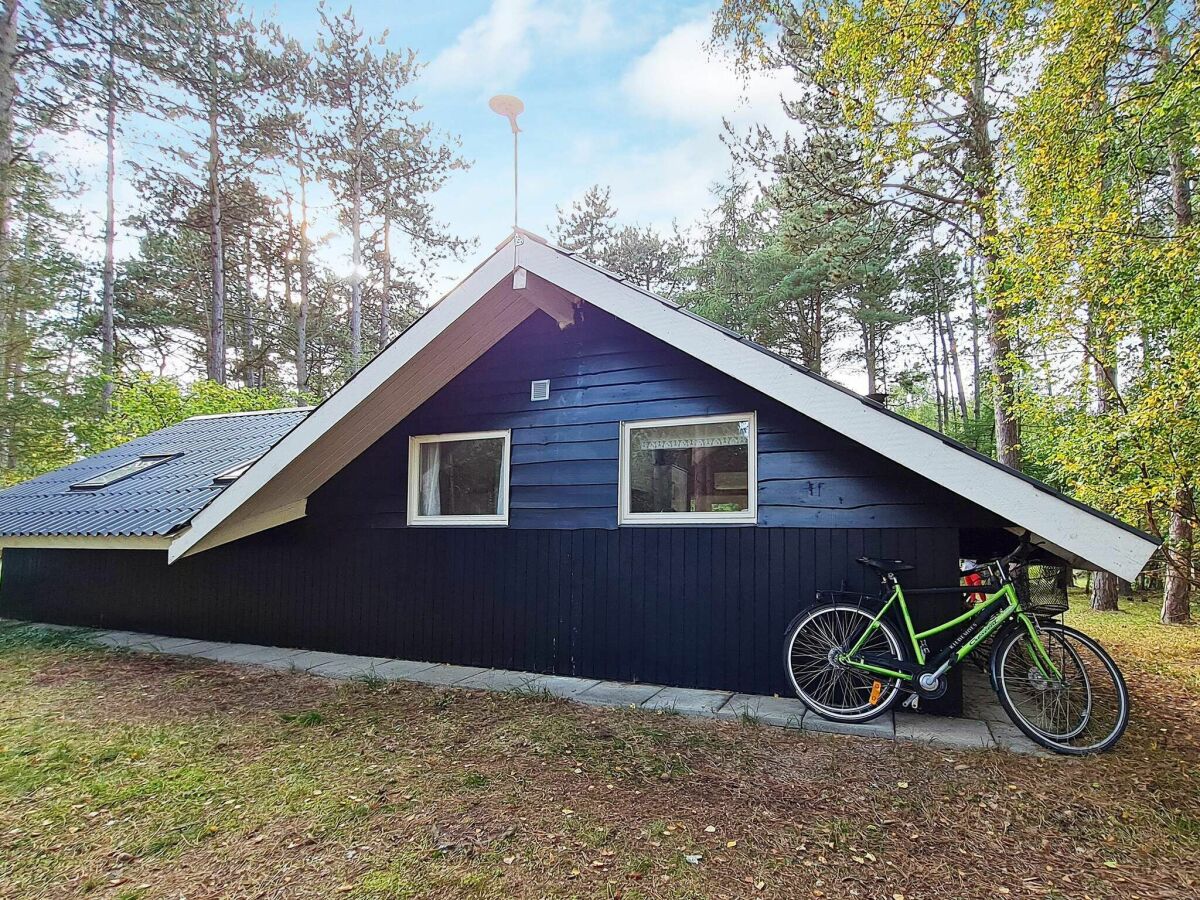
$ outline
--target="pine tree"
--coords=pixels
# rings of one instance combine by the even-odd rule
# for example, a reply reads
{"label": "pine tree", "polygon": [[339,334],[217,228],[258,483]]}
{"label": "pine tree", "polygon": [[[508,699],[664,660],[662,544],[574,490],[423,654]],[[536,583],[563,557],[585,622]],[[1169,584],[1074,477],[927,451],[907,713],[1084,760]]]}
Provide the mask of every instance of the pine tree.
{"label": "pine tree", "polygon": [[592,262],[600,262],[614,235],[614,223],[618,213],[611,203],[611,188],[592,185],[580,200],[573,201],[569,209],[565,211],[560,207],[556,207],[557,223],[550,229],[555,241],[566,250],[578,253]]}
{"label": "pine tree", "polygon": [[[350,370],[360,367],[362,355],[362,300],[367,271],[364,260],[366,218],[387,219],[387,255],[390,259],[390,230],[393,225],[404,232],[416,257],[426,263],[441,253],[456,252],[464,246],[433,219],[429,196],[441,186],[450,172],[465,165],[446,144],[436,137],[430,125],[413,121],[421,106],[411,97],[411,84],[418,66],[413,50],[393,51],[386,49],[386,35],[367,37],[350,10],[333,16],[324,2],[319,8],[324,33],[317,41],[315,78],[323,103],[325,122],[320,136],[321,170],[338,200],[340,217],[349,228],[352,243],[350,285]],[[390,264],[385,269],[390,280]]]}
{"label": "pine tree", "polygon": [[189,0],[162,8],[147,33],[147,65],[174,89],[159,96],[156,105],[159,116],[187,122],[195,128],[188,139],[162,147],[164,162],[142,168],[142,186],[180,214],[202,205],[205,210],[204,223],[186,219],[190,227],[203,227],[207,234],[209,290],[206,374],[209,379],[223,384],[226,378],[226,229],[224,197],[231,171],[235,176],[252,169],[267,150],[259,141],[266,114],[259,99],[287,76],[261,39],[257,27],[245,16],[236,0]]}

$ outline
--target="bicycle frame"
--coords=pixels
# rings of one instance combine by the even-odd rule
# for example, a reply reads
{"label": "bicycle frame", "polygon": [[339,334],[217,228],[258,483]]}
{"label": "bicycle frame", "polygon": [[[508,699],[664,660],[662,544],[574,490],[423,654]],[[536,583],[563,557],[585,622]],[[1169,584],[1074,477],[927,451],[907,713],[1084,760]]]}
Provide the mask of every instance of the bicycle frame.
{"label": "bicycle frame", "polygon": [[[1034,619],[1021,610],[1015,588],[1011,582],[1003,583],[999,590],[955,618],[920,632],[914,628],[903,589],[891,574],[884,581],[892,586],[892,593],[852,647],[838,658],[843,664],[874,674],[913,682],[927,673],[938,679],[953,666],[961,662],[985,640],[1015,616],[1028,633],[1032,644],[1035,648],[1034,661],[1047,678],[1060,678],[1060,674],[1038,635]],[[867,660],[858,655],[870,635],[878,629],[878,624],[894,606],[898,606],[906,635],[909,639],[917,667],[907,672],[887,663],[899,663],[899,660]],[[927,660],[922,644],[927,638],[951,631],[966,624],[942,651]]]}

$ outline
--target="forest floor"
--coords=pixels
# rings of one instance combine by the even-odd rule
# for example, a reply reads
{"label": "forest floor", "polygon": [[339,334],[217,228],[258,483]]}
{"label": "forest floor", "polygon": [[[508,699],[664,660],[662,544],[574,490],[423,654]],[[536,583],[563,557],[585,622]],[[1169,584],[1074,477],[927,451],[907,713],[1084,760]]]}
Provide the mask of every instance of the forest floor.
{"label": "forest floor", "polygon": [[538,697],[435,689],[411,684],[345,683],[236,666],[100,650],[65,635],[17,627],[0,632],[0,897],[238,898],[734,898],[1196,897],[1200,882],[1200,629],[1159,627],[1154,603],[1132,602],[1114,616],[1074,610],[1069,618],[1108,645],[1127,673],[1134,699],[1134,722],[1115,752],[1091,759],[1034,758],[997,751],[947,751],[904,742],[865,740],[627,710],[598,710]]}

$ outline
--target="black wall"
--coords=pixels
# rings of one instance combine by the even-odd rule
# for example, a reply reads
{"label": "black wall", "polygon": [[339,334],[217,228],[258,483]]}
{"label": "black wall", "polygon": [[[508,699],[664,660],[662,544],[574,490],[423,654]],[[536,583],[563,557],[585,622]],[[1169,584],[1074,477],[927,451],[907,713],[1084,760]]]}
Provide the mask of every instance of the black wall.
{"label": "black wall", "polygon": [[[722,372],[593,307],[585,306],[582,321],[564,331],[546,314],[534,314],[317,491],[308,501],[309,518],[341,517],[379,527],[405,527],[408,436],[512,428],[510,528],[617,528],[618,445],[620,421],[754,411],[758,414],[758,476],[759,524],[769,526],[843,528],[982,526],[1003,525],[996,516],[886,458],[887,447],[869,449],[750,388]],[[550,400],[530,401],[530,380],[551,379]]]}
{"label": "black wall", "polygon": [[[900,557],[918,566],[904,581],[909,587],[956,583],[959,533],[955,528],[880,529],[756,528],[636,528],[612,530],[362,528],[330,530],[304,520],[167,565],[162,551],[7,549],[0,584],[0,616],[242,642],[758,693],[789,693],[782,666],[782,639],[787,623],[820,589],[878,590],[877,580],[853,560],[862,554]],[[924,599],[915,604],[919,622],[947,616],[955,601]],[[953,691],[944,709],[958,708]]]}

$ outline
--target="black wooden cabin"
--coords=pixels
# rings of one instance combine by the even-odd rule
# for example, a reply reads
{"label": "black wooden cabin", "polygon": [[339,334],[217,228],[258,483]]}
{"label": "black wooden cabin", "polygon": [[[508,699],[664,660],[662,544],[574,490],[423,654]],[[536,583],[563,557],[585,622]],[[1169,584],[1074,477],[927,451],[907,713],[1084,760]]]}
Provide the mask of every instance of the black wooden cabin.
{"label": "black wooden cabin", "polygon": [[[877,579],[854,561],[862,555],[902,558],[917,567],[903,579],[907,588],[956,584],[959,559],[1006,551],[1024,529],[1071,563],[1133,573],[1155,547],[1149,537],[998,465],[524,233],[515,249],[511,240],[319,409],[192,419],[0,494],[0,616],[183,636],[763,694],[787,692],[781,652],[785,625],[822,590],[876,591]],[[918,598],[917,623],[948,617],[961,600],[936,594]]]}

